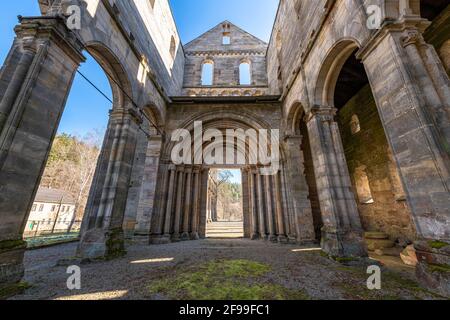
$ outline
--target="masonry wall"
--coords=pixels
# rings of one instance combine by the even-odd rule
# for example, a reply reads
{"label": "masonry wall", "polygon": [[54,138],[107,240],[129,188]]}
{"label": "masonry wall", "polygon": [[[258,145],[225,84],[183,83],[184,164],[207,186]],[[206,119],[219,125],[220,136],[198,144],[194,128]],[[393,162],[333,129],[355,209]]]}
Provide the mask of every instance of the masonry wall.
{"label": "masonry wall", "polygon": [[[339,111],[338,120],[350,174],[363,226],[366,231],[383,231],[393,239],[399,239],[412,241],[416,238],[405,196],[396,167],[392,158],[391,153],[371,90],[368,84]],[[366,172],[374,203],[362,203],[366,200],[358,196],[357,185],[361,183],[358,177],[362,172]],[[359,119],[361,132],[353,134],[351,128],[351,121],[355,114]]]}
{"label": "masonry wall", "polygon": [[[225,21],[186,45],[185,47],[186,59],[184,78],[184,87],[194,87],[201,86],[202,82],[202,70],[204,62],[212,62],[214,66],[213,86],[240,86],[239,71],[240,64],[245,62],[250,64],[251,74],[251,86],[267,86],[266,52],[267,48],[267,44],[229,22]],[[222,40],[225,32],[230,38],[230,44],[223,44]]]}

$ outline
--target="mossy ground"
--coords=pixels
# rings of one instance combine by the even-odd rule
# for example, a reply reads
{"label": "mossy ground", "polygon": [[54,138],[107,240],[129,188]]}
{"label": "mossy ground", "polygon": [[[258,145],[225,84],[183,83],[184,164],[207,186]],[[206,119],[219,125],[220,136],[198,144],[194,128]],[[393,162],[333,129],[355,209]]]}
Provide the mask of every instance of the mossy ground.
{"label": "mossy ground", "polygon": [[302,290],[291,290],[277,284],[265,281],[264,276],[271,271],[271,267],[265,264],[260,263],[248,260],[215,260],[196,267],[192,269],[180,272],[176,272],[176,275],[168,279],[159,280],[151,284],[148,288],[151,295],[159,294],[169,299],[192,300],[305,300],[309,298]]}
{"label": "mossy ground", "polygon": [[440,250],[441,249],[445,247],[450,246],[450,244],[445,242],[439,241],[429,241],[428,243],[431,248]]}
{"label": "mossy ground", "polygon": [[[412,299],[416,300],[433,299],[446,299],[421,287],[417,282],[397,272],[386,271],[382,272],[382,290],[369,290],[366,285],[367,277],[368,277],[364,270],[353,267],[339,267],[338,270],[350,273],[353,277],[348,277],[349,281],[343,282],[337,282],[334,284],[343,291],[346,299],[359,300],[395,300]],[[361,279],[358,281],[350,281],[350,279],[356,280]]]}
{"label": "mossy ground", "polygon": [[18,283],[9,285],[4,287],[0,287],[0,300],[6,299],[17,294],[19,294],[23,292],[31,287],[31,285],[26,282],[20,282]]}

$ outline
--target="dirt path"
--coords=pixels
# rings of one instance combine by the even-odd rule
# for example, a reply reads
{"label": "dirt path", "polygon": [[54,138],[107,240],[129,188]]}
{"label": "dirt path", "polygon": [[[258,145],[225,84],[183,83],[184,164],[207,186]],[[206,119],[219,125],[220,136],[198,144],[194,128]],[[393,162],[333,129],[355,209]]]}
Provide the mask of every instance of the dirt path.
{"label": "dirt path", "polygon": [[[371,291],[367,289],[366,283],[368,276],[364,268],[346,267],[325,257],[320,250],[289,245],[281,245],[258,241],[240,240],[202,240],[158,246],[133,245],[127,248],[128,254],[123,258],[111,261],[99,262],[81,265],[81,290],[71,291],[67,289],[67,267],[57,266],[58,260],[75,256],[76,243],[27,252],[25,260],[26,273],[24,281],[33,286],[23,294],[12,299],[83,299],[87,300],[110,299],[172,299],[205,297],[204,292],[197,292],[205,286],[211,288],[223,281],[237,281],[233,283],[246,283],[249,288],[243,297],[268,298],[291,299],[430,299],[438,298],[419,287],[408,272],[393,272],[387,269],[382,272],[382,291]],[[235,299],[242,296],[230,290],[229,297]],[[223,298],[224,291],[219,296],[212,293],[206,297]],[[198,280],[198,271],[209,270]],[[266,295],[269,291],[277,291],[277,296]],[[211,268],[218,268],[215,273]]]}

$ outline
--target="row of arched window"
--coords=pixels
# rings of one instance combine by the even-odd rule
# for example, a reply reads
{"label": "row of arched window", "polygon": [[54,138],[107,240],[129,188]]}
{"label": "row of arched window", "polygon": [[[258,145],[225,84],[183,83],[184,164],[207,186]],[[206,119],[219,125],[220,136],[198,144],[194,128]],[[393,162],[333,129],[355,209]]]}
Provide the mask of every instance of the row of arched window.
{"label": "row of arched window", "polygon": [[[202,68],[201,85],[204,86],[212,86],[214,83],[214,63],[211,61],[207,61],[203,64]],[[252,81],[251,76],[251,72],[250,63],[246,62],[242,62],[239,67],[239,85],[251,85]]]}

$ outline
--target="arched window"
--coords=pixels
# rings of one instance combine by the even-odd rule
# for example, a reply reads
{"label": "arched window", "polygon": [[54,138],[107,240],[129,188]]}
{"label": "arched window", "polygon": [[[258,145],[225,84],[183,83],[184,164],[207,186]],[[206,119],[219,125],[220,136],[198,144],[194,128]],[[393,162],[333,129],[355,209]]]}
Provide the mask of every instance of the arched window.
{"label": "arched window", "polygon": [[224,45],[230,45],[231,43],[231,38],[230,33],[225,32],[224,34],[223,32],[222,43]]}
{"label": "arched window", "polygon": [[354,135],[360,132],[361,131],[360,120],[359,122],[359,118],[356,114],[354,115],[353,115],[350,123],[351,131],[353,135]]}
{"label": "arched window", "polygon": [[250,64],[246,62],[240,63],[239,70],[240,73],[239,80],[240,85],[251,85],[251,79]]}
{"label": "arched window", "polygon": [[201,85],[205,86],[209,86],[213,85],[213,80],[214,66],[212,62],[210,61],[208,61],[203,64],[202,69]]}
{"label": "arched window", "polygon": [[368,177],[365,166],[362,166],[355,169],[355,181],[358,198],[360,203],[363,204],[373,204],[374,202],[374,198],[373,198]]}

